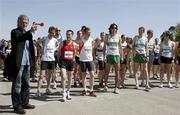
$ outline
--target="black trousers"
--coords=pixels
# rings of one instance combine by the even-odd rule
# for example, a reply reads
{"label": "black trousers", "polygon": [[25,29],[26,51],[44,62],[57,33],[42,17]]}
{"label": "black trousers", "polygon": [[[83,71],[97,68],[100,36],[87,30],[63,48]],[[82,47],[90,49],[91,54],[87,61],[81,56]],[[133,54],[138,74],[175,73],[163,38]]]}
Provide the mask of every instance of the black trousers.
{"label": "black trousers", "polygon": [[27,105],[29,102],[29,97],[30,85],[29,81],[30,75],[30,66],[25,65],[21,65],[20,69],[16,78],[16,79],[13,80],[12,87],[11,95],[13,107],[15,109],[19,107],[21,107]]}

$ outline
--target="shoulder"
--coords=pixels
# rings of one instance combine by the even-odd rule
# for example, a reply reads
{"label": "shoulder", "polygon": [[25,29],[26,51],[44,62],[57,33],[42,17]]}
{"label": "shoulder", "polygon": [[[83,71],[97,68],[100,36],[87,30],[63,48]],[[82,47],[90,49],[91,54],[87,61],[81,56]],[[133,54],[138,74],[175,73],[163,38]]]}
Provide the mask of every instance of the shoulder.
{"label": "shoulder", "polygon": [[17,28],[11,30],[11,35],[15,35],[16,34],[17,35],[21,33],[19,29]]}
{"label": "shoulder", "polygon": [[77,46],[77,43],[74,41],[72,41],[72,44],[76,46]]}
{"label": "shoulder", "polygon": [[48,36],[44,36],[43,35],[42,40],[44,40],[48,39]]}
{"label": "shoulder", "polygon": [[171,44],[174,46],[177,44],[173,41],[171,41]]}
{"label": "shoulder", "polygon": [[16,29],[12,29],[11,32],[18,32],[19,31],[18,28],[14,28]]}
{"label": "shoulder", "polygon": [[139,37],[139,35],[135,35],[137,36],[134,36],[132,40],[135,41],[137,41]]}

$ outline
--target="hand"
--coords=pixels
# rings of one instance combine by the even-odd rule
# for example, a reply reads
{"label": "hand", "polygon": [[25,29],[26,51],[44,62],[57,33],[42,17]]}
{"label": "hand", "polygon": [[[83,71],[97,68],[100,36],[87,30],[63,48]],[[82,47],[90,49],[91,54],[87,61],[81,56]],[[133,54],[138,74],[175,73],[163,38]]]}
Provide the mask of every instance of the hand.
{"label": "hand", "polygon": [[149,62],[149,57],[148,58],[147,56],[146,61]]}
{"label": "hand", "polygon": [[34,32],[37,31],[37,25],[33,24],[30,30],[32,33],[36,33]]}
{"label": "hand", "polygon": [[158,61],[159,65],[161,62],[159,57]]}
{"label": "hand", "polygon": [[98,61],[95,57],[94,62],[95,64],[99,62]]}

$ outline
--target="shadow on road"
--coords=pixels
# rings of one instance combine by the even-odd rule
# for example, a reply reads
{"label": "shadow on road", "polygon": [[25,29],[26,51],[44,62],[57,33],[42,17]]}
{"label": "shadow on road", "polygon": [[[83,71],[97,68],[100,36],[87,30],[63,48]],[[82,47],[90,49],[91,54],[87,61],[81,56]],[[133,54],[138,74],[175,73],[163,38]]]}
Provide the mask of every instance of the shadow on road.
{"label": "shadow on road", "polygon": [[0,105],[0,113],[14,113],[13,107],[10,105]]}

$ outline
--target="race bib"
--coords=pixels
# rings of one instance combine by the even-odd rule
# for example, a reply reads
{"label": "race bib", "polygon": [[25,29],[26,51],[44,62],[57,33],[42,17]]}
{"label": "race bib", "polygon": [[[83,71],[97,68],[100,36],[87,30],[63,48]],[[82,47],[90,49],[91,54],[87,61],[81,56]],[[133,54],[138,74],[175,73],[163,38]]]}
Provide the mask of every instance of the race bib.
{"label": "race bib", "polygon": [[71,51],[65,51],[64,57],[67,58],[73,58],[73,52]]}
{"label": "race bib", "polygon": [[91,53],[91,51],[92,49],[85,48],[84,51],[87,53]]}
{"label": "race bib", "polygon": [[143,48],[136,48],[139,52],[141,54],[145,54],[145,49]]}
{"label": "race bib", "polygon": [[50,47],[46,49],[47,53],[54,53],[55,50],[53,50],[55,49]]}
{"label": "race bib", "polygon": [[109,46],[109,52],[113,54],[119,53],[118,52],[117,47]]}

